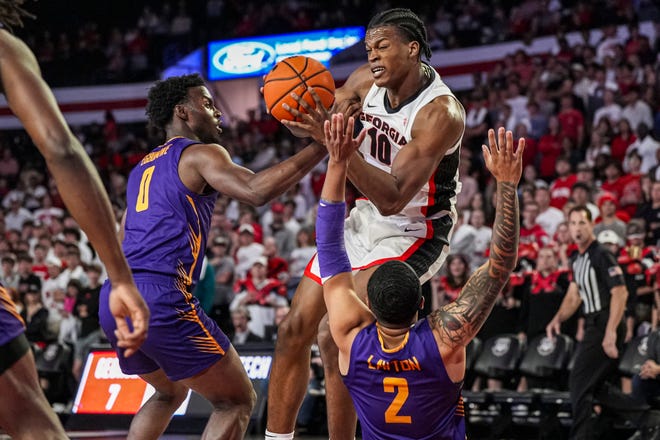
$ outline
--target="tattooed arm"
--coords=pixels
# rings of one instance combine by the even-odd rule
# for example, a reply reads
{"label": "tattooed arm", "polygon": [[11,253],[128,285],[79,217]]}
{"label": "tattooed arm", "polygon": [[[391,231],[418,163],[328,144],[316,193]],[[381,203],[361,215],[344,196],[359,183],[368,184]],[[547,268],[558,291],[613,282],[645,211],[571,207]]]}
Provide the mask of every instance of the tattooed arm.
{"label": "tattooed arm", "polygon": [[462,353],[462,358],[456,362],[458,369],[462,369],[465,347],[477,333],[490,313],[498,295],[516,264],[519,232],[519,212],[516,188],[522,172],[522,156],[525,144],[523,139],[519,139],[518,146],[514,153],[512,132],[500,128],[496,142],[494,129],[489,130],[489,147],[482,146],[486,165],[497,181],[497,194],[496,215],[493,227],[489,260],[470,277],[456,300],[431,313],[428,319],[433,330],[444,360]]}

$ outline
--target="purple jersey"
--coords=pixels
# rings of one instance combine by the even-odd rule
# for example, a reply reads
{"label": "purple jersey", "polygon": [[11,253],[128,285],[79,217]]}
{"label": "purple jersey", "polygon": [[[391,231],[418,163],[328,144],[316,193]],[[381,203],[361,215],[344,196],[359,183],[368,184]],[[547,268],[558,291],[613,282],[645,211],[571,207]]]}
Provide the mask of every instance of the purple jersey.
{"label": "purple jersey", "polygon": [[127,208],[123,246],[127,260],[134,274],[147,272],[171,276],[180,280],[187,286],[194,284],[199,279],[211,217],[217,197],[217,191],[206,195],[199,195],[192,192],[181,182],[178,172],[179,159],[184,149],[197,141],[176,136],[146,155],[130,173],[127,186]]}
{"label": "purple jersey", "polygon": [[17,310],[15,305],[6,289],[0,286],[0,346],[4,345],[11,341],[21,334],[22,334],[25,328],[23,320]]}
{"label": "purple jersey", "polygon": [[466,440],[463,400],[461,396],[462,383],[453,383],[448,376],[432,331],[427,320],[420,320],[410,330],[402,345],[394,349],[384,349],[375,322],[360,331],[353,342],[348,373],[343,379],[350,393],[362,426],[362,439],[367,440],[401,440],[405,439]]}

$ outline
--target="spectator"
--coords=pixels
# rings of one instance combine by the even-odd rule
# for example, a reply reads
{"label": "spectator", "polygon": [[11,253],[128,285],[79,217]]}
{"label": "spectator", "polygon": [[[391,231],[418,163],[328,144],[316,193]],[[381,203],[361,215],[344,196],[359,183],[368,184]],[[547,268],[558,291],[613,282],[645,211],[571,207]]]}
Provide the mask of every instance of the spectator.
{"label": "spectator", "polygon": [[266,237],[264,240],[264,247],[263,256],[267,257],[268,263],[267,277],[276,279],[285,284],[287,284],[290,276],[289,271],[289,264],[287,260],[280,255],[277,243],[274,237]]}
{"label": "spectator", "polygon": [[634,219],[627,224],[625,245],[620,250],[618,257],[618,263],[622,267],[627,287],[630,295],[627,304],[627,341],[637,335],[640,324],[652,321],[652,309],[654,304],[653,289],[648,280],[653,266],[657,259],[657,251],[655,247],[646,246],[644,242],[645,232],[643,221],[639,219]]}
{"label": "spectator", "polygon": [[245,223],[240,226],[238,230],[239,236],[239,244],[235,254],[236,268],[235,268],[237,276],[242,278],[246,276],[254,260],[263,254],[264,246],[260,243],[255,242],[255,230],[252,224]]}
{"label": "spectator", "polygon": [[577,206],[582,205],[586,206],[592,214],[592,218],[598,218],[600,215],[600,210],[592,201],[591,187],[587,183],[579,181],[572,186],[570,199],[574,202]]}
{"label": "spectator", "polygon": [[211,247],[211,255],[210,264],[213,266],[215,274],[215,297],[214,295],[212,310],[209,316],[216,321],[224,333],[230,333],[231,328],[229,306],[234,296],[233,292],[235,268],[234,261],[229,255],[230,251],[228,238],[222,236],[218,236],[213,239]]}
{"label": "spectator", "polygon": [[611,145],[611,150],[612,158],[622,163],[628,152],[630,145],[634,143],[637,138],[631,129],[629,121],[625,119],[620,119],[617,125],[618,132],[612,140]]}
{"label": "spectator", "polygon": [[527,107],[529,126],[529,136],[537,141],[541,139],[548,129],[549,119],[547,115],[541,111],[539,104],[535,101],[528,101]]}
{"label": "spectator", "polygon": [[476,178],[470,173],[472,165],[471,164],[471,153],[466,149],[461,149],[461,155],[459,165],[459,174],[462,185],[462,188],[460,192],[457,196],[457,200],[456,204],[457,210],[466,210],[470,209],[471,200],[477,195],[483,197],[482,193],[479,190],[479,185]]}
{"label": "spectator", "polygon": [[85,358],[91,346],[100,342],[103,336],[98,317],[100,291],[102,270],[100,266],[93,264],[87,268],[87,277],[90,284],[78,293],[73,310],[73,314],[77,319],[79,323],[79,330],[74,345],[73,368],[72,370],[75,378],[80,379]]}
{"label": "spectator", "polygon": [[10,182],[15,182],[20,170],[20,166],[18,162],[14,156],[13,156],[11,148],[6,146],[2,149],[2,153],[0,159],[0,176],[4,177]]}
{"label": "spectator", "polygon": [[21,196],[14,194],[8,196],[9,198],[10,206],[8,211],[5,215],[5,225],[7,230],[12,230],[21,231],[24,223],[29,220],[33,220],[33,216],[31,212],[22,206],[23,200]]}
{"label": "spectator", "polygon": [[288,314],[291,308],[287,305],[283,305],[275,307],[275,311],[274,324],[271,326],[266,326],[266,335],[264,341],[275,342],[277,338],[277,329]]}
{"label": "spectator", "polygon": [[550,191],[547,185],[541,185],[536,188],[534,199],[537,204],[540,212],[536,218],[536,222],[541,226],[546,233],[550,236],[554,235],[558,224],[559,224],[565,220],[563,212],[555,207],[550,206]]}
{"label": "spectator", "polygon": [[583,145],[585,134],[584,121],[584,117],[582,113],[574,107],[573,95],[569,94],[563,94],[560,99],[560,109],[557,117],[561,128],[561,134],[571,139],[576,146],[579,147]]}
{"label": "spectator", "polygon": [[589,143],[584,154],[586,163],[591,167],[599,171],[601,167],[609,158],[611,153],[611,149],[606,139],[597,131],[593,131],[591,134]]}
{"label": "spectator", "polygon": [[24,296],[24,306],[21,312],[21,316],[26,326],[25,334],[29,342],[37,345],[42,349],[52,338],[48,326],[48,318],[49,312],[44,306],[41,299],[41,293],[39,287],[35,285],[29,286]]}
{"label": "spectator", "polygon": [[520,258],[527,258],[531,260],[536,260],[538,249],[547,245],[550,241],[550,237],[540,224],[538,224],[537,219],[539,212],[538,204],[533,200],[524,204],[522,212],[522,222],[520,226],[519,253]]}
{"label": "spectator", "polygon": [[239,306],[232,311],[231,314],[232,323],[234,328],[233,334],[231,341],[234,346],[240,346],[246,344],[262,342],[263,341],[262,337],[258,336],[249,329],[248,325],[251,320],[250,313],[246,306]]}
{"label": "spectator", "polygon": [[623,241],[626,236],[626,225],[622,220],[617,217],[618,202],[616,197],[614,194],[606,192],[598,198],[598,205],[601,215],[598,222],[594,227],[593,231],[596,236],[601,232],[605,230],[610,230],[616,233],[620,240]]}
{"label": "spectator", "polygon": [[618,125],[621,120],[622,108],[615,100],[615,94],[613,90],[605,89],[603,93],[603,105],[596,110],[592,123],[595,128],[602,118],[606,118],[610,123],[612,125]]}
{"label": "spectator", "polygon": [[548,119],[548,130],[540,139],[538,145],[538,149],[541,159],[538,165],[540,176],[549,181],[554,175],[555,170],[554,167],[555,162],[559,156],[563,154],[562,141],[563,136],[558,118],[553,115]]}
{"label": "spectator", "polygon": [[61,264],[53,259],[47,258],[46,260],[46,264],[48,271],[48,277],[43,283],[42,290],[42,294],[45,305],[49,307],[52,300],[53,294],[56,290],[60,290],[64,291],[66,288],[66,283],[65,279],[62,275],[63,270]]}
{"label": "spectator", "polygon": [[624,96],[625,105],[622,110],[622,117],[628,120],[636,135],[640,138],[639,128],[642,123],[647,127],[647,133],[649,127],[653,127],[653,122],[652,111],[649,105],[640,98],[640,89],[636,86],[630,88]]}
{"label": "spectator", "polygon": [[445,265],[445,275],[440,276],[436,275],[432,280],[433,291],[432,300],[432,310],[438,309],[444,305],[456,300],[462,288],[466,283],[471,273],[469,261],[463,254],[452,254],[447,257]]}
{"label": "spectator", "polygon": [[289,299],[292,299],[295,290],[303,276],[305,268],[316,252],[316,246],[314,236],[314,228],[309,226],[303,226],[297,234],[297,246],[292,252],[289,261],[289,272],[290,276],[287,285],[288,293],[287,295]]}
{"label": "spectator", "polygon": [[91,264],[95,256],[94,255],[91,249],[87,244],[86,240],[82,241],[82,236],[80,228],[76,226],[77,227],[64,227],[62,233],[64,241],[69,245],[73,245],[77,247],[79,251],[81,263],[84,264]]}
{"label": "spectator", "polygon": [[45,194],[40,201],[40,207],[34,211],[34,217],[35,221],[39,221],[46,226],[50,226],[54,218],[62,218],[64,215],[64,210],[60,208],[53,205],[52,198],[49,194]]}
{"label": "spectator", "polygon": [[558,227],[551,243],[557,254],[560,268],[568,268],[568,258],[578,249],[571,237],[568,222],[562,222]]}
{"label": "spectator", "polygon": [[46,264],[47,248],[40,244],[35,244],[33,253],[34,257],[33,262],[31,268],[31,272],[38,276],[42,282],[47,279],[48,275],[48,269]]}
{"label": "spectator", "polygon": [[640,123],[637,127],[637,139],[629,145],[629,151],[637,150],[642,159],[640,170],[643,174],[649,172],[652,168],[658,164],[657,153],[660,148],[660,142],[653,138],[652,134],[649,131],[649,126],[644,123]]}
{"label": "spectator", "polygon": [[475,234],[473,241],[473,251],[471,255],[469,255],[471,269],[474,270],[483,264],[487,259],[486,250],[489,249],[493,229],[485,224],[485,215],[483,209],[476,209],[471,212],[470,219],[470,225],[474,228]]}
{"label": "spectator", "polygon": [[254,259],[250,267],[250,276],[239,280],[235,288],[236,294],[230,306],[230,311],[233,311],[240,306],[245,306],[250,312],[251,319],[249,323],[250,330],[262,338],[265,336],[265,326],[274,324],[274,308],[278,306],[288,305],[288,301],[286,297],[286,287],[278,280],[267,277],[267,257],[261,256]]}
{"label": "spectator", "polygon": [[[536,269],[513,276],[511,283],[515,286],[514,296],[521,299],[521,305],[518,324],[519,336],[524,340],[530,341],[537,336],[545,333],[545,328],[558,310],[570,284],[570,274],[566,267],[559,269],[557,255],[550,246],[539,249]],[[577,328],[577,317],[562,323],[562,333],[575,338]]]}
{"label": "spectator", "polygon": [[639,374],[633,377],[633,395],[638,401],[653,404],[657,403],[658,397],[660,394],[660,329],[657,329],[649,334],[647,342],[646,360],[643,363]]}
{"label": "spectator", "polygon": [[648,230],[646,242],[653,246],[660,246],[660,181],[653,181],[651,185],[650,196],[650,203],[640,206],[634,217],[639,218],[644,220]]}
{"label": "spectator", "polygon": [[34,288],[34,285],[41,293],[41,279],[36,275],[32,271],[33,258],[25,253],[18,256],[17,272],[18,276],[18,291],[21,296],[25,294],[29,288]]}
{"label": "spectator", "polygon": [[570,197],[572,189],[577,180],[577,176],[571,172],[571,165],[567,156],[561,156],[556,159],[555,169],[557,177],[553,180],[550,186],[550,193],[551,197],[550,204],[551,206],[561,210],[566,202]]}
{"label": "spectator", "polygon": [[82,286],[86,287],[88,284],[88,279],[81,261],[79,247],[75,244],[68,244],[66,247],[66,253],[64,260],[66,263],[66,269],[63,271],[62,276],[63,281],[68,284],[70,280],[78,280]]}
{"label": "spectator", "polygon": [[297,222],[291,216],[288,221],[285,218],[285,205],[280,202],[272,202],[271,207],[272,221],[264,231],[265,235],[274,238],[276,244],[276,248],[283,258],[289,258],[291,252],[295,247],[295,236],[300,226],[292,226],[292,223],[287,223],[293,220],[297,225]]}
{"label": "spectator", "polygon": [[16,260],[14,256],[9,254],[5,254],[1,259],[2,273],[0,276],[0,281],[4,287],[11,290],[15,292],[18,290],[19,279],[19,275],[16,271]]}
{"label": "spectator", "polygon": [[491,126],[486,99],[480,91],[474,91],[471,95],[466,106],[467,111],[466,118],[466,126],[463,141],[470,153],[475,153],[479,151],[486,137],[487,128]]}

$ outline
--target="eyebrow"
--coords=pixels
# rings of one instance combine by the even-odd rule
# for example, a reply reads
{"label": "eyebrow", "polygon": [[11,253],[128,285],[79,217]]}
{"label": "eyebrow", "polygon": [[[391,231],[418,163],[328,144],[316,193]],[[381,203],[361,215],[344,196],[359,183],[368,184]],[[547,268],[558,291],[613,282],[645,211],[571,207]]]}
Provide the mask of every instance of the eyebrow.
{"label": "eyebrow", "polygon": [[[372,42],[371,47],[376,46],[380,43],[385,40],[389,40],[390,38],[391,37],[383,36],[385,37],[381,37],[373,43]],[[365,45],[366,47],[370,47],[370,45],[365,41]]]}

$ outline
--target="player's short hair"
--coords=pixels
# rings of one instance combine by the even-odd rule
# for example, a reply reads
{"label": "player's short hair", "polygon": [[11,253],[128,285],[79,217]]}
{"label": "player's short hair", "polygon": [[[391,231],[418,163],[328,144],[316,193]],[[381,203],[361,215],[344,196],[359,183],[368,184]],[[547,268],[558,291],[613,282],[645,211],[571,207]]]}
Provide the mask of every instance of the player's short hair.
{"label": "player's short hair", "polygon": [[432,55],[432,51],[428,42],[427,32],[424,23],[419,16],[409,9],[405,8],[393,8],[379,13],[371,19],[367,27],[367,30],[374,28],[391,25],[395,27],[410,41],[417,41],[420,45],[420,54],[430,59]]}
{"label": "player's short hair", "polygon": [[164,80],[157,81],[149,90],[148,95],[148,101],[145,112],[151,125],[161,130],[165,130],[165,127],[171,122],[173,115],[175,106],[185,102],[188,97],[188,88],[203,86],[205,84],[203,79],[198,73],[191,74],[171,77]]}
{"label": "player's short hair", "polygon": [[422,299],[421,287],[418,276],[409,264],[395,259],[384,263],[373,273],[368,282],[367,291],[370,308],[379,322],[390,325],[401,326],[408,325],[418,310]]}
{"label": "player's short hair", "polygon": [[26,0],[0,0],[0,25],[10,31],[12,31],[14,27],[23,27],[23,17],[34,18],[34,15],[27,12],[21,7]]}

